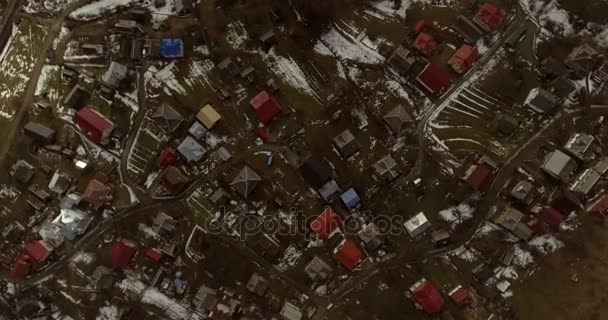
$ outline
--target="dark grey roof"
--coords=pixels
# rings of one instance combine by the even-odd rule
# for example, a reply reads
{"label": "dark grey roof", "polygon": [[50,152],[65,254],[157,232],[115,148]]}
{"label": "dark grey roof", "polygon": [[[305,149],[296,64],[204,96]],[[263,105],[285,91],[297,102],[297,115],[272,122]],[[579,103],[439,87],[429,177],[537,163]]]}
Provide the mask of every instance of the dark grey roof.
{"label": "dark grey roof", "polygon": [[231,183],[232,188],[242,196],[247,198],[255,188],[257,186],[258,182],[262,180],[261,178],[254,170],[247,166],[244,166],[237,176],[235,177]]}
{"label": "dark grey roof", "polygon": [[344,159],[347,159],[356,154],[360,149],[360,147],[350,130],[347,129],[333,139],[333,142],[335,146]]}
{"label": "dark grey roof", "polygon": [[183,120],[183,117],[174,109],[170,106],[164,103],[157,107],[151,117],[155,120],[160,122],[159,125],[162,129],[169,133],[173,132],[179,127]]}
{"label": "dark grey roof", "polygon": [[398,135],[402,134],[407,127],[414,122],[414,121],[408,112],[400,105],[397,106],[390,111],[384,116],[384,120],[387,124],[393,133]]}
{"label": "dark grey roof", "polygon": [[557,97],[543,88],[538,87],[531,90],[525,102],[526,105],[533,110],[539,113],[543,113],[548,112],[555,108],[557,104]]}
{"label": "dark grey roof", "polygon": [[300,168],[300,171],[305,180],[315,188],[320,188],[326,182],[331,179],[332,175],[332,169],[326,161],[322,160],[312,159],[310,158],[305,160]]}
{"label": "dark grey roof", "polygon": [[38,122],[30,121],[25,125],[24,130],[25,133],[37,139],[42,140],[47,143],[53,140],[55,136],[55,131],[52,129]]}

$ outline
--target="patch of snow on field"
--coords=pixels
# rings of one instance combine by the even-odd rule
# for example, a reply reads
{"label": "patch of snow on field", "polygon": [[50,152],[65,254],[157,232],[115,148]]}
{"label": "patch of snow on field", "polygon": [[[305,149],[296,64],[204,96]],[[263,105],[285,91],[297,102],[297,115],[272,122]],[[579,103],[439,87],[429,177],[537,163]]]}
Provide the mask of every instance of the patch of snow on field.
{"label": "patch of snow on field", "polygon": [[153,172],[149,174],[144,185],[146,189],[149,189],[152,185],[159,175],[159,172]]}
{"label": "patch of snow on field", "polygon": [[530,264],[534,263],[534,258],[531,254],[531,253],[522,249],[519,245],[515,245],[514,248],[514,254],[513,263],[518,266],[524,268],[528,267]]}
{"label": "patch of snow on field", "polygon": [[530,241],[529,244],[531,246],[543,255],[554,252],[564,246],[564,243],[550,234],[539,236]]}
{"label": "patch of snow on field", "polygon": [[107,305],[99,308],[98,313],[96,320],[116,320],[120,319],[121,313],[117,307],[113,305]]}
{"label": "patch of snow on field", "polygon": [[406,16],[406,11],[408,7],[409,0],[401,1],[401,5],[397,9],[394,5],[395,1],[389,0],[383,0],[377,1],[371,3],[373,10],[381,14],[386,17],[391,18],[397,18],[404,19]]}
{"label": "patch of snow on field", "polygon": [[370,42],[369,38],[363,33],[356,36],[347,31],[346,28],[350,29],[348,25],[344,28],[340,28],[336,23],[326,33],[321,36],[321,44],[317,43],[314,48],[316,53],[323,55],[328,55],[327,52],[333,53],[339,58],[343,60],[349,60],[366,64],[380,64],[384,62],[384,57],[361,41]]}
{"label": "patch of snow on field", "polygon": [[95,1],[79,8],[70,13],[69,17],[75,20],[86,21],[93,20],[103,15],[113,12],[119,8],[129,6],[135,4],[139,2],[138,0],[98,0],[100,1]]}
{"label": "patch of snow on field", "polygon": [[136,279],[126,278],[117,284],[117,287],[126,292],[129,292],[136,296],[141,296],[141,303],[156,306],[161,310],[171,319],[191,319],[192,313],[187,307],[183,306],[174,300],[165,295],[153,287],[146,288],[146,284]]}
{"label": "patch of snow on field", "polygon": [[276,54],[273,47],[267,54],[263,54],[263,58],[267,65],[270,67],[280,80],[286,82],[290,86],[312,97],[320,99],[315,89],[318,85],[308,77],[304,71],[292,57],[284,57]]}
{"label": "patch of snow on field", "polygon": [[55,65],[44,65],[39,78],[38,81],[35,93],[35,95],[40,95],[44,92],[47,91],[48,86],[51,76],[53,73],[57,73],[59,71],[59,67]]}
{"label": "patch of snow on field", "polygon": [[34,14],[44,12],[54,13],[58,13],[64,10],[69,5],[78,0],[28,0],[26,5],[24,7],[24,11],[27,13]]}
{"label": "patch of snow on field", "polygon": [[565,10],[561,8],[557,0],[552,0],[548,2],[544,1],[530,0],[521,0],[522,3],[531,15],[536,18],[542,27],[552,29],[564,35],[569,35],[575,32],[570,20],[569,13]]}
{"label": "patch of snow on field", "polygon": [[465,203],[462,203],[457,206],[448,208],[443,210],[439,212],[439,217],[445,221],[451,223],[451,227],[454,228],[459,224],[472,218],[474,210],[471,206]]}
{"label": "patch of snow on field", "polygon": [[454,256],[459,258],[464,261],[468,262],[472,262],[476,261],[478,257],[478,253],[472,249],[464,246],[461,246],[450,253],[451,256]]}
{"label": "patch of snow on field", "polygon": [[175,15],[175,9],[174,0],[167,0],[164,6],[157,8],[152,4],[148,6],[148,10],[151,11],[153,28],[158,29],[166,22],[171,15]]}
{"label": "patch of snow on field", "polygon": [[178,81],[176,76],[177,68],[174,61],[173,61],[160,69],[157,68],[157,66],[152,66],[147,70],[145,74],[146,80],[149,80],[150,86],[157,88],[163,88],[167,94],[172,95],[171,90],[182,95],[186,95],[186,90],[180,82]]}

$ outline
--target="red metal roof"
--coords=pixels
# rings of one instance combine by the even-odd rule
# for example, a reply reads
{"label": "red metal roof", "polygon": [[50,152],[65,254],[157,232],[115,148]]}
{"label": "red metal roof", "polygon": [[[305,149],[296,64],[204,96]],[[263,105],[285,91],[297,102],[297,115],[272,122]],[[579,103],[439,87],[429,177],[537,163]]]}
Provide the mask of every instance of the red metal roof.
{"label": "red metal roof", "polygon": [[418,20],[414,26],[413,31],[414,29],[414,34],[418,34],[424,31],[425,30],[427,25],[425,20],[423,19],[419,20]]}
{"label": "red metal roof", "polygon": [[114,124],[110,121],[100,114],[90,106],[86,106],[77,112],[74,116],[74,120],[78,126],[85,131],[90,139],[97,143],[100,143],[104,137],[108,135],[114,129]]}
{"label": "red metal roof", "polygon": [[122,269],[128,266],[136,251],[136,247],[134,243],[128,240],[121,239],[112,247],[110,255],[111,265],[115,268]]}
{"label": "red metal roof", "polygon": [[477,60],[478,56],[478,51],[476,47],[464,44],[459,48],[449,60],[448,62],[453,68],[456,72],[461,73],[465,73],[473,64]]}
{"label": "red metal roof", "polygon": [[325,239],[336,229],[340,226],[342,222],[340,218],[334,211],[331,207],[327,207],[311,224],[312,231],[316,233],[321,239]]}
{"label": "red metal roof", "polygon": [[478,164],[475,168],[466,179],[468,184],[476,191],[485,191],[490,186],[492,179],[492,169],[488,166],[484,164]]}
{"label": "red metal roof", "polygon": [[151,248],[147,250],[145,254],[147,258],[154,262],[159,262],[163,255],[158,249],[154,248]]}
{"label": "red metal roof", "polygon": [[45,241],[41,240],[37,240],[26,245],[25,248],[26,253],[31,257],[34,261],[39,263],[44,261],[51,253],[51,247]]}
{"label": "red metal roof", "polygon": [[175,192],[181,192],[186,186],[189,181],[189,179],[184,175],[180,169],[174,166],[170,165],[171,166],[166,167],[161,174],[163,180],[165,185],[170,191]]}
{"label": "red metal roof", "polygon": [[282,108],[275,98],[269,95],[266,91],[262,91],[250,101],[251,104],[254,109],[259,120],[264,124],[269,123],[282,109]]}
{"label": "red metal roof", "polygon": [[441,311],[443,307],[444,303],[444,299],[436,288],[430,282],[423,279],[423,280],[419,282],[417,286],[411,289],[411,293],[413,298],[417,304],[421,306],[424,312],[430,315],[435,314]]}
{"label": "red metal roof", "polygon": [[439,94],[444,88],[448,86],[449,82],[449,78],[448,74],[434,65],[429,63],[420,73],[417,77],[417,81],[430,92],[435,94]]}
{"label": "red metal roof", "polygon": [[413,47],[421,53],[426,56],[430,56],[437,45],[438,44],[436,39],[432,36],[427,33],[423,32],[421,32],[417,37],[414,42]]}
{"label": "red metal roof", "polygon": [[162,167],[166,167],[173,164],[177,160],[177,156],[175,151],[173,148],[167,147],[160,153],[159,159],[159,163]]}
{"label": "red metal roof", "polygon": [[353,242],[349,240],[345,240],[337,249],[335,253],[335,258],[341,263],[349,270],[352,271],[361,261],[362,255],[360,251],[357,246]]}
{"label": "red metal roof", "polygon": [[606,195],[602,197],[589,209],[590,213],[598,215],[598,216],[605,215],[608,210],[608,195]]}
{"label": "red metal roof", "polygon": [[495,29],[501,24],[503,19],[503,15],[501,9],[493,4],[489,3],[484,3],[479,10],[474,18],[474,20],[482,23],[486,25],[490,29]]}
{"label": "red metal roof", "polygon": [[450,292],[450,297],[456,305],[460,306],[465,305],[470,303],[472,298],[469,291],[461,286],[459,286]]}
{"label": "red metal roof", "polygon": [[557,210],[551,207],[547,206],[546,206],[541,209],[541,217],[543,221],[544,221],[552,227],[558,229],[559,229],[560,225],[563,223],[564,219],[563,215]]}
{"label": "red metal roof", "polygon": [[20,255],[16,260],[11,271],[10,276],[11,279],[22,279],[26,277],[29,272],[30,263],[29,262],[29,256],[27,255]]}

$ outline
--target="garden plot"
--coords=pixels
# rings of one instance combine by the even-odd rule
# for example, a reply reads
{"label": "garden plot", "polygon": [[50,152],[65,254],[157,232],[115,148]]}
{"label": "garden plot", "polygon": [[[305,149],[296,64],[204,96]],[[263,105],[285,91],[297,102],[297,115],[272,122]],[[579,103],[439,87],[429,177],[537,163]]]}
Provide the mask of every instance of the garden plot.
{"label": "garden plot", "polygon": [[26,88],[32,72],[37,54],[36,48],[40,47],[46,34],[43,27],[27,20],[23,20],[25,21],[18,27],[13,26],[13,32],[4,50],[0,56],[0,117],[11,119],[19,105],[21,96]]}
{"label": "garden plot", "polygon": [[149,164],[156,156],[161,145],[168,140],[164,135],[158,134],[146,127],[144,125],[138,132],[133,145],[129,153],[127,164],[128,172],[135,176],[140,177],[146,170]]}
{"label": "garden plot", "polygon": [[210,202],[209,201],[207,196],[205,196],[205,192],[199,188],[192,193],[186,200],[187,205],[189,206],[194,213],[205,219],[209,218],[213,216],[214,211]]}

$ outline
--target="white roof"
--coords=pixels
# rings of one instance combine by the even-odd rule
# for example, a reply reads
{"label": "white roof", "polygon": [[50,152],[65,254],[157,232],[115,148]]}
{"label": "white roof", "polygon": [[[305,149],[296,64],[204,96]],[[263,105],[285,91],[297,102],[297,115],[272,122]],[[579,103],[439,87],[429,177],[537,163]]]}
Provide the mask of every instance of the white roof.
{"label": "white roof", "polygon": [[556,177],[562,178],[566,174],[570,174],[564,171],[572,161],[572,158],[560,150],[556,149],[555,151],[550,154],[545,160],[543,165],[543,169]]}
{"label": "white roof", "polygon": [[427,218],[422,211],[415,216],[403,224],[408,233],[412,233],[416,231],[418,229],[422,227],[427,228],[430,224]]}

